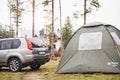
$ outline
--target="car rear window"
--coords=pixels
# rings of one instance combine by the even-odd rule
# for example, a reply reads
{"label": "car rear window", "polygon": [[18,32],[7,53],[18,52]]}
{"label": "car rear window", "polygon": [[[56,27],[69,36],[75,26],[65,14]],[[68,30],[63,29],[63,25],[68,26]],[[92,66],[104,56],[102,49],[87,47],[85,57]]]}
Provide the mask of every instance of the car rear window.
{"label": "car rear window", "polygon": [[30,40],[32,44],[33,48],[41,48],[46,47],[40,38],[31,38]]}

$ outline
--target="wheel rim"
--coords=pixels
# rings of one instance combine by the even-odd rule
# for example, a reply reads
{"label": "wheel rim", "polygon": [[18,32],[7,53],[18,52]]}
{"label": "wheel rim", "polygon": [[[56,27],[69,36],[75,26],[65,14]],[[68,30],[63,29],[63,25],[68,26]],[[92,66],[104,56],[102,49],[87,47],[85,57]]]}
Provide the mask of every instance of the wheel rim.
{"label": "wheel rim", "polygon": [[11,71],[17,71],[19,68],[19,61],[14,59],[10,61],[10,67]]}

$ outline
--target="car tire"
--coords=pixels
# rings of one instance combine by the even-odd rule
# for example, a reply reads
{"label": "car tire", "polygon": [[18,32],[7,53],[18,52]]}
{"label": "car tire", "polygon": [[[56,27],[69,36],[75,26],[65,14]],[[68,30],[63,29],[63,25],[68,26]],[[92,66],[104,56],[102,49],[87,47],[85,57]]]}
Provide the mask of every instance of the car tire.
{"label": "car tire", "polygon": [[2,66],[0,66],[0,69],[2,69]]}
{"label": "car tire", "polygon": [[16,72],[21,70],[22,69],[22,65],[21,61],[17,58],[11,58],[9,61],[8,65],[10,70],[13,72]]}
{"label": "car tire", "polygon": [[31,65],[30,66],[32,70],[38,70],[39,69],[41,65],[39,64],[35,64],[35,63]]}

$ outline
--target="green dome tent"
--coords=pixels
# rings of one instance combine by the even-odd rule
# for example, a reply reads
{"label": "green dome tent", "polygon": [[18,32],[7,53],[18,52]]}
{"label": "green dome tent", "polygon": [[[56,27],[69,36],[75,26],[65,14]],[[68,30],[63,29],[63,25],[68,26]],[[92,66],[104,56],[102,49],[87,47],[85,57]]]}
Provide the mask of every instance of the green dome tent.
{"label": "green dome tent", "polygon": [[91,73],[95,72],[108,73],[120,73],[120,31],[116,28],[113,26],[108,24],[98,23],[95,23],[91,24],[85,25],[77,30],[73,35],[69,41],[66,47],[63,55],[60,61],[57,71],[57,73]]}

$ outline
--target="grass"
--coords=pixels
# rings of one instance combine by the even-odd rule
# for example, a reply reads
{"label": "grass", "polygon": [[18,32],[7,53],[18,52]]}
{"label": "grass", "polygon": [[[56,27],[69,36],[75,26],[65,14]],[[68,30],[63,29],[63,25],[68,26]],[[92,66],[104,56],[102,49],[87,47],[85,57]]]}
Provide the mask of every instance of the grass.
{"label": "grass", "polygon": [[1,72],[0,73],[0,80],[20,80],[20,76],[23,74],[21,72],[15,73],[13,73],[7,70],[8,71],[3,72],[4,70]]}
{"label": "grass", "polygon": [[120,80],[120,74],[103,74],[99,73],[91,74],[55,74],[57,68],[58,62],[59,61],[51,61],[51,62],[47,64],[44,66],[46,68],[41,70],[43,72],[47,72],[48,74],[47,75],[43,75],[44,80]]}
{"label": "grass", "polygon": [[33,74],[40,74],[41,77],[42,75],[42,80],[120,80],[120,74],[103,74],[99,73],[91,74],[55,74],[57,68],[58,62],[59,61],[55,61],[51,60],[50,62],[42,66],[41,65],[41,69],[36,71],[29,70],[31,69],[29,68],[24,69],[22,72],[19,72],[15,73],[11,72],[7,69],[0,70],[0,80],[21,80],[21,78],[23,75],[32,73]]}

